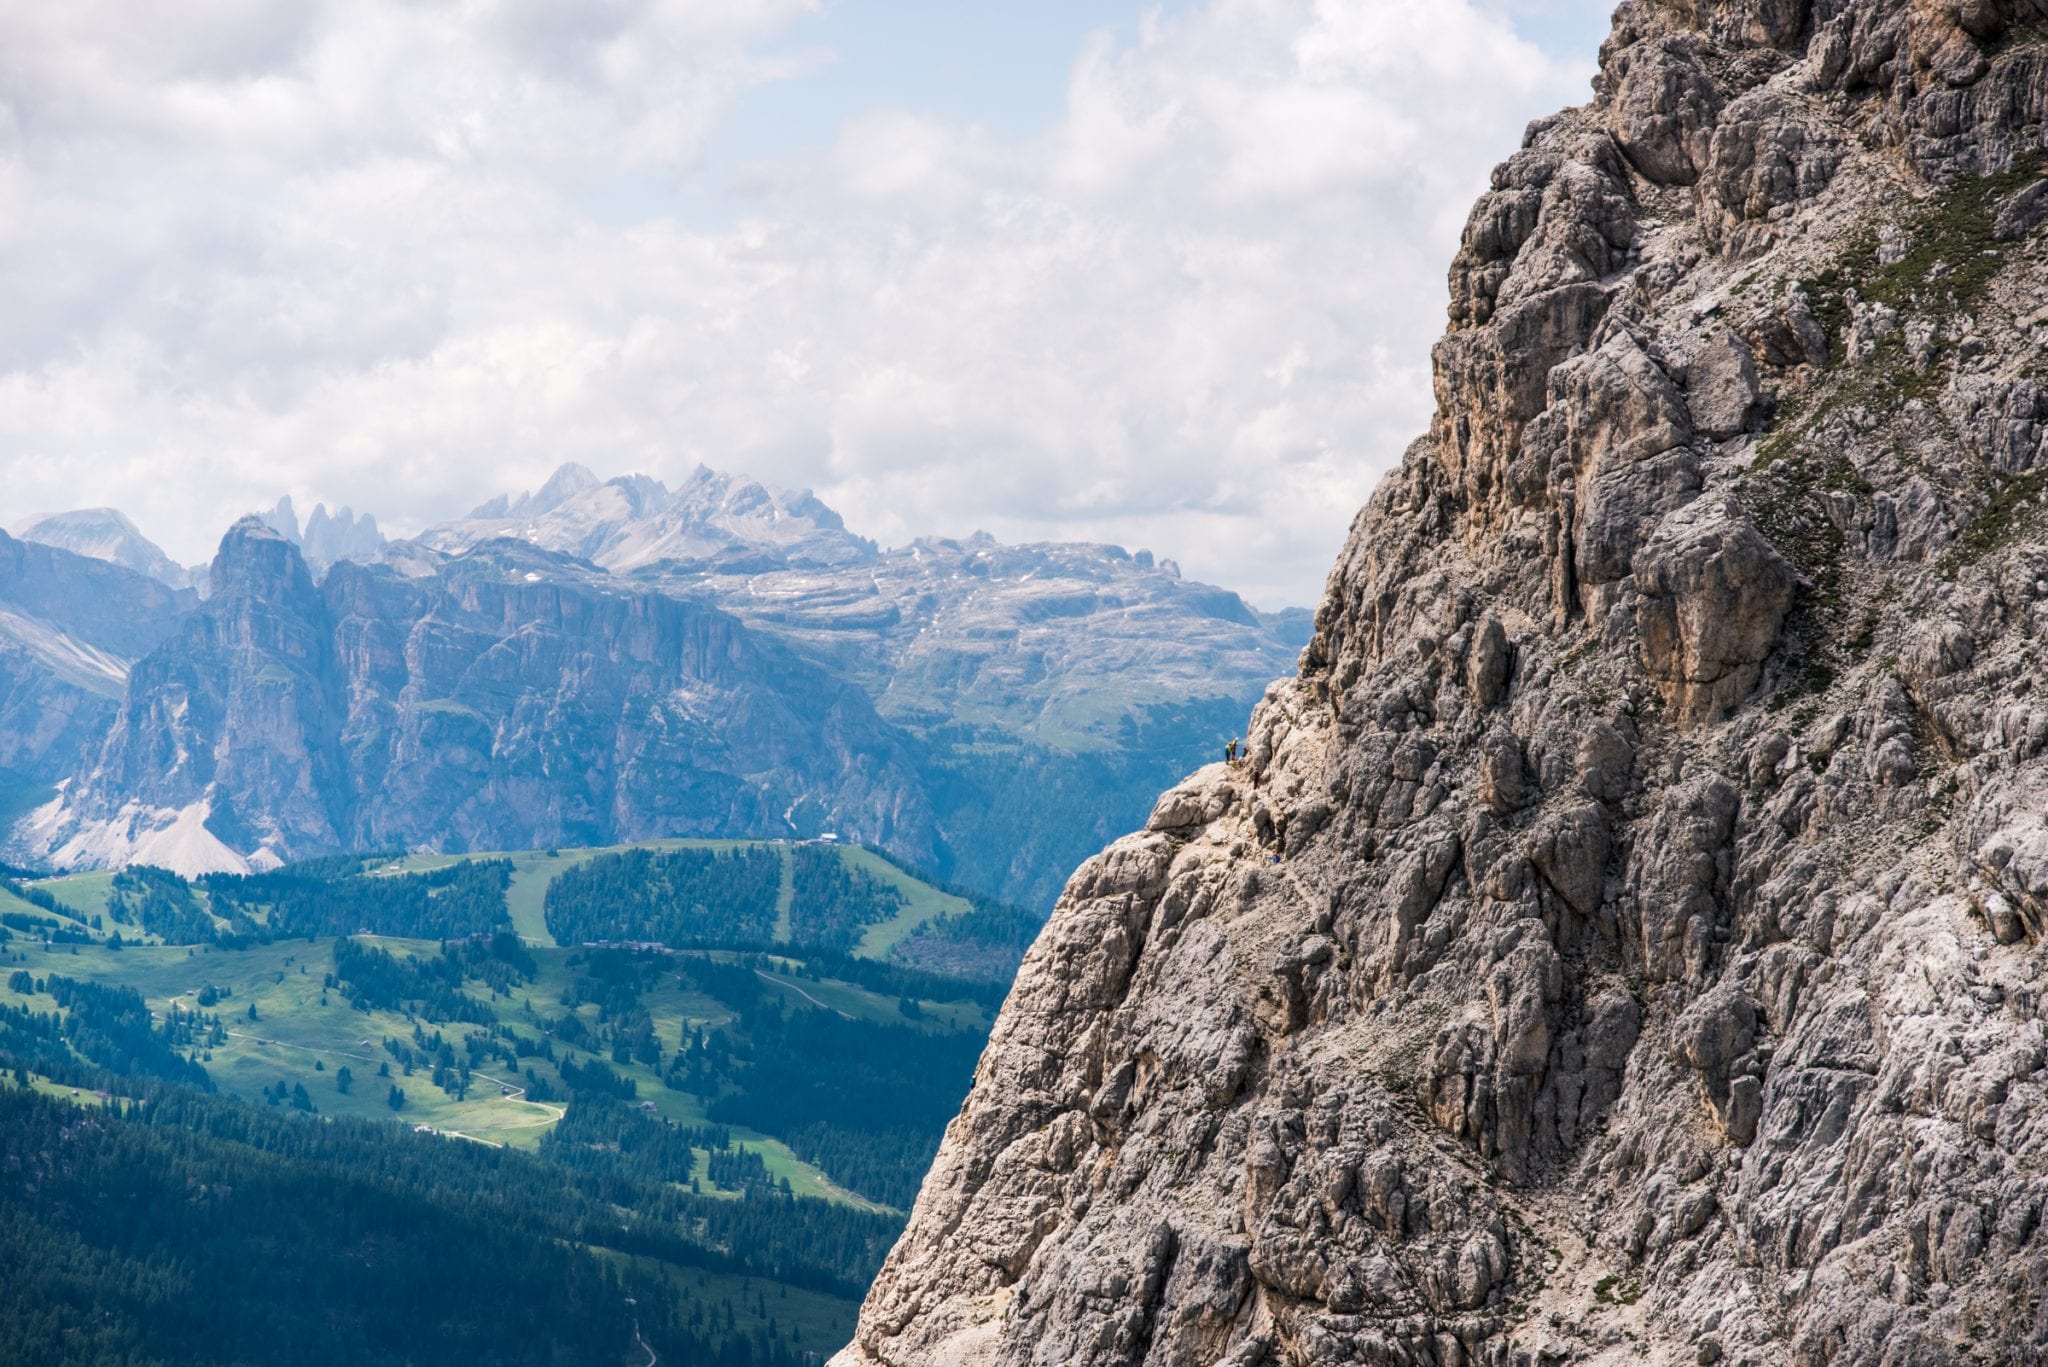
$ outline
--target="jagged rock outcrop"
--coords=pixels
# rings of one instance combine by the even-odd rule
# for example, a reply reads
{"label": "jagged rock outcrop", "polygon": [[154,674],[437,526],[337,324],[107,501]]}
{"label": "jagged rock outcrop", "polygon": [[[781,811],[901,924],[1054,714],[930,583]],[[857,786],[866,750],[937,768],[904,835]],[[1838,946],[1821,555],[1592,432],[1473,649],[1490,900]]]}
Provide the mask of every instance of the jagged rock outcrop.
{"label": "jagged rock outcrop", "polygon": [[2048,94],[2048,9],[2034,0],[1639,0],[1619,8],[1592,104],[1535,124],[1474,211],[1451,275],[1450,329],[1435,351],[1436,420],[1363,510],[1333,573],[1302,668],[1255,709],[1244,763],[1206,769],[1161,799],[1147,827],[1082,866],[1030,956],[843,1364],[1077,1364],[2010,1363],[2048,1360],[2048,714],[2036,687],[2048,611],[2048,237],[2039,214]]}
{"label": "jagged rock outcrop", "polygon": [[332,566],[345,560],[370,565],[382,559],[387,542],[377,525],[375,517],[366,513],[359,517],[346,505],[338,513],[330,514],[324,503],[317,504],[302,529],[291,499],[285,495],[269,512],[257,515],[262,522],[299,549],[310,573],[319,580]]}

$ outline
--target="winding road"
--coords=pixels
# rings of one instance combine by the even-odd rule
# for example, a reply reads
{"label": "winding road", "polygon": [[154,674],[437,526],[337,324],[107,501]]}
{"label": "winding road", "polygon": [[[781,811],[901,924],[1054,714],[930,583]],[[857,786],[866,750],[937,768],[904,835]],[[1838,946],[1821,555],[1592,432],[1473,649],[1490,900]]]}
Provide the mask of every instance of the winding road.
{"label": "winding road", "polygon": [[820,1000],[796,984],[776,977],[756,968],[756,975],[769,983],[795,992],[806,1000],[823,1009],[834,1011],[849,1021],[859,1019],[854,1015]]}

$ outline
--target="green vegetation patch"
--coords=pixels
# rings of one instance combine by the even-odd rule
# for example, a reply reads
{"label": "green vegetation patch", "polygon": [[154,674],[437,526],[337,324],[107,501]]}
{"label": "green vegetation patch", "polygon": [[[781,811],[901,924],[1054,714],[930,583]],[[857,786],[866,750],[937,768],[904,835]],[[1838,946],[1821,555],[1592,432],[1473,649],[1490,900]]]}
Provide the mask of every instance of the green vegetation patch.
{"label": "green vegetation patch", "polygon": [[901,896],[901,906],[893,914],[867,927],[860,937],[857,953],[875,959],[886,959],[907,937],[934,919],[972,912],[977,902],[958,892],[939,888],[875,851],[859,847],[837,846],[836,854],[865,877],[893,886]]}
{"label": "green vegetation patch", "polygon": [[107,912],[114,874],[110,872],[94,872],[26,882],[0,881],[0,892],[31,902],[43,910],[70,917],[80,924],[89,924],[93,916],[102,916]]}
{"label": "green vegetation patch", "polygon": [[1785,629],[1794,646],[1795,667],[1773,700],[1776,706],[1826,690],[1833,682],[1838,661],[1836,639],[1843,636],[1844,590],[1842,563],[1846,540],[1823,506],[1822,494],[1839,491],[1868,495],[1870,487],[1837,449],[1824,453],[1808,440],[1814,419],[1790,416],[1761,444],[1755,466],[1744,478],[1738,496],[1756,527],[1803,576],[1810,588],[1796,602]]}
{"label": "green vegetation patch", "polygon": [[1994,493],[1984,510],[1962,529],[1943,561],[1943,568],[1949,573],[2012,544],[2040,523],[2044,506],[2044,495],[2048,495],[2048,471],[2036,470],[2006,483]]}
{"label": "green vegetation patch", "polygon": [[[1935,396],[1947,382],[1947,362],[1940,349],[1919,358],[1909,354],[1902,325],[1915,316],[1966,314],[1978,306],[2014,244],[1996,241],[1992,228],[2001,203],[2039,177],[2043,159],[2036,155],[1999,174],[1959,181],[1938,192],[1904,218],[1905,248],[1896,261],[1882,262],[1877,230],[1866,231],[1824,272],[1803,282],[1830,340],[1830,365],[1817,390],[1784,416],[1762,441],[1740,490],[1743,504],[1756,526],[1811,584],[1788,622],[1794,662],[1776,699],[1779,705],[1826,690],[1845,660],[1869,650],[1876,622],[1868,611],[1853,622],[1848,616],[1855,586],[1844,583],[1845,536],[1826,512],[1825,496],[1846,493],[1863,500],[1874,492],[1867,478],[1846,456],[1845,430],[1880,433],[1917,401]],[[2031,475],[1998,491],[1949,555],[1949,567],[2005,544],[2033,520],[2043,488],[2041,478]],[[1846,366],[1855,301],[1889,307],[1903,323],[1856,366]],[[1895,430],[1890,443],[1902,461],[1913,463]],[[1947,423],[1939,407],[1933,407],[1932,421]]]}
{"label": "green vegetation patch", "polygon": [[321,1124],[295,1112],[254,1109],[175,1090],[151,1096],[147,1105],[88,1111],[19,1086],[0,1090],[0,1142],[21,1161],[1,1176],[0,1264],[15,1270],[0,1286],[0,1360],[87,1364],[107,1361],[385,1363],[449,1360],[518,1363],[673,1361],[790,1367],[840,1346],[858,1290],[848,1273],[879,1259],[887,1223],[846,1211],[813,1228],[772,1223],[798,1213],[790,1201],[706,1202],[477,1145],[423,1138],[389,1125]]}
{"label": "green vegetation patch", "polygon": [[1879,235],[1874,228],[1861,235],[1834,265],[1803,283],[1815,300],[1816,316],[1828,332],[1832,359],[1844,355],[1851,320],[1847,292],[1853,289],[1861,301],[1886,305],[1905,315],[1939,308],[1947,312],[1967,312],[1976,305],[2015,243],[1997,241],[1992,232],[1999,205],[2041,176],[2045,158],[2035,155],[2019,159],[2006,172],[1960,180],[1938,191],[1901,225],[1908,238],[1905,251],[1896,261],[1881,263]]}
{"label": "green vegetation patch", "polygon": [[[689,1139],[669,1142],[669,1181],[703,1199],[810,1198],[892,1218],[908,1206],[943,1128],[963,1097],[1016,956],[1037,927],[1021,913],[944,892],[870,851],[835,845],[682,842],[617,851],[307,861],[269,874],[189,880],[149,867],[98,876],[106,926],[89,928],[62,914],[78,911],[39,886],[23,888],[20,914],[32,931],[0,945],[0,968],[22,977],[0,1002],[22,1016],[0,1055],[55,1083],[133,1096],[139,1079],[209,1088],[263,1109],[390,1123],[493,1146],[554,1150],[556,1129],[583,1107],[616,1106]],[[571,949],[528,942],[512,929],[505,898],[522,871],[548,878],[538,902],[560,936],[605,935]],[[119,996],[119,1013],[51,1003],[45,987],[61,977],[74,997]],[[875,930],[895,931],[894,948],[928,951],[925,967],[873,958]],[[759,942],[782,908],[798,944]],[[368,926],[410,933],[318,934],[324,926]],[[965,978],[928,970],[966,964]]]}

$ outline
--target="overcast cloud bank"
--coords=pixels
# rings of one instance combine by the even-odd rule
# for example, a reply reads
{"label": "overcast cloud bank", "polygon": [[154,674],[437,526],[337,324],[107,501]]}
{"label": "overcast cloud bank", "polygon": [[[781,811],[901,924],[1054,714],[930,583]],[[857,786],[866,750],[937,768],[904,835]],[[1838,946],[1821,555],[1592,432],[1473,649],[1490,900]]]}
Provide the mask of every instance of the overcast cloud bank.
{"label": "overcast cloud bank", "polygon": [[1427,419],[1427,345],[1441,328],[1445,266],[1470,199],[1528,116],[1583,97],[1591,63],[1560,63],[1464,0],[1225,0],[1144,20],[1130,40],[1096,39],[1074,58],[1062,117],[1029,139],[880,107],[839,127],[825,154],[749,166],[737,184],[702,187],[704,151],[736,99],[830,60],[790,37],[800,3],[418,4],[371,0],[289,6],[218,0],[163,15],[116,2],[0,10],[0,272],[15,285],[0,327],[0,461],[8,475],[4,524],[43,509],[117,504],[181,560],[202,560],[233,515],[284,494],[372,511],[397,535],[460,513],[492,492],[535,486],[562,460],[676,480],[699,462],[817,491],[857,529],[886,543],[984,528],[1006,539],[1089,539],[1148,546],[1265,604],[1311,602],[1352,512]]}

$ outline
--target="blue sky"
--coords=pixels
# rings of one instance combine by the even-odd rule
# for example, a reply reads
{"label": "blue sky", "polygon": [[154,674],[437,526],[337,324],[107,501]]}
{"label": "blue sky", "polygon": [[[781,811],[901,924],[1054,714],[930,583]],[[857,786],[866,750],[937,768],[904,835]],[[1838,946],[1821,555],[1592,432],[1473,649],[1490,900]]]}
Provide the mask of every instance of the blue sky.
{"label": "blue sky", "polygon": [[792,47],[812,46],[829,55],[811,75],[759,88],[741,100],[714,145],[715,155],[727,160],[782,154],[828,141],[834,127],[866,109],[889,104],[960,121],[981,121],[1013,136],[1037,132],[1059,115],[1068,72],[1083,41],[1099,30],[1126,37],[1135,29],[1143,9],[1137,6],[1050,0],[1030,5],[970,5],[929,0],[844,0],[794,24],[787,38]]}
{"label": "blue sky", "polygon": [[[1042,132],[1060,118],[1074,57],[1091,38],[1128,41],[1148,15],[1164,19],[1190,7],[1187,0],[1142,4],[1049,0],[1030,5],[968,5],[937,0],[831,0],[791,24],[781,45],[801,61],[802,71],[742,93],[705,146],[701,162],[681,176],[634,175],[590,191],[591,212],[619,223],[664,213],[712,223],[740,210],[735,200],[752,165],[818,153],[847,121],[875,108],[892,107],[1024,138]],[[1524,0],[1502,7],[1516,30],[1559,62],[1589,64],[1608,29],[1610,5],[1597,0]]]}
{"label": "blue sky", "polygon": [[204,560],[234,516],[290,493],[299,507],[350,505],[407,535],[576,460],[602,473],[681,479],[698,462],[817,492],[858,530],[893,545],[924,534],[1105,541],[1150,549],[1268,606],[1313,602],[1354,511],[1430,417],[1429,349],[1442,327],[1445,274],[1469,205],[1530,118],[1585,100],[1607,7],[1556,0],[1224,0],[982,7],[917,0],[622,0],[565,8],[550,0],[197,0],[164,9],[80,0],[0,9],[0,268],[15,287],[0,322],[0,463],[10,478],[0,525],[67,508],[118,505],[181,562]]}
{"label": "blue sky", "polygon": [[[1147,13],[1169,18],[1188,3],[1087,3],[1082,0],[1041,0],[1031,5],[977,5],[945,0],[840,0],[791,25],[788,46],[817,50],[820,65],[806,75],[760,87],[740,99],[709,149],[710,164],[727,167],[765,156],[781,156],[822,146],[843,121],[872,107],[892,105],[953,120],[981,122],[1014,137],[1039,132],[1059,117],[1074,56],[1092,35],[1129,39]],[[1611,4],[1538,2],[1506,7],[1517,30],[1559,59],[1589,62],[1606,33]]]}
{"label": "blue sky", "polygon": [[1092,36],[1128,40],[1146,12],[1168,16],[1181,4],[1127,5],[1051,0],[1029,6],[944,4],[931,0],[830,0],[792,22],[776,44],[799,70],[740,93],[702,150],[700,161],[676,173],[635,173],[589,189],[585,203],[594,214],[618,225],[671,214],[708,226],[743,211],[747,171],[760,164],[815,156],[829,147],[847,121],[877,109],[894,108],[1022,138],[1040,133],[1059,117],[1074,57]]}

